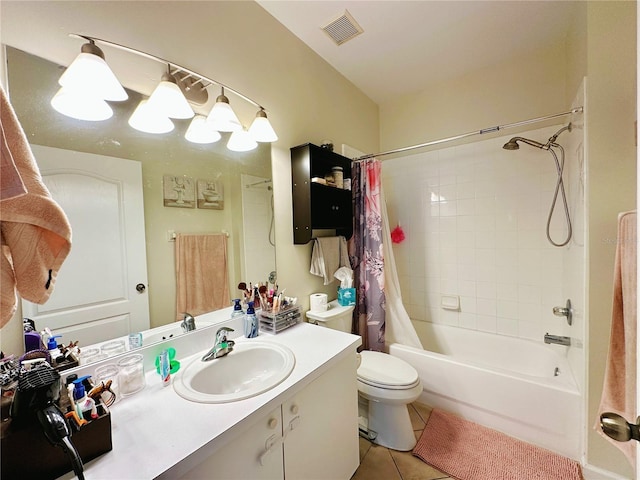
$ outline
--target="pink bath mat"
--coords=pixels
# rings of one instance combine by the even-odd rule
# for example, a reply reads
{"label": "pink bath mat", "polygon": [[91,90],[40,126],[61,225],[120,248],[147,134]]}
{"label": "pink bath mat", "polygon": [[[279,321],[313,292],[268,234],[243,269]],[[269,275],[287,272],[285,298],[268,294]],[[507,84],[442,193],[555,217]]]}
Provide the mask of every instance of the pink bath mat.
{"label": "pink bath mat", "polygon": [[413,451],[414,455],[439,470],[461,480],[583,480],[581,469],[578,463],[570,459],[461,418],[438,409],[433,409],[422,435]]}

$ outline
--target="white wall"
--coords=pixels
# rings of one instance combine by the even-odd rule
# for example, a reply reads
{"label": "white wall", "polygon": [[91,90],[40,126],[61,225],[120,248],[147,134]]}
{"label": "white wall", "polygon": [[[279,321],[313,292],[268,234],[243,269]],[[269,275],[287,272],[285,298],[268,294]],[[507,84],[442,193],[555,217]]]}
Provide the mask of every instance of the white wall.
{"label": "white wall", "polygon": [[[320,278],[308,274],[312,246],[293,246],[290,155],[289,148],[307,142],[319,143],[329,137],[335,144],[350,143],[368,151],[378,150],[378,107],[367,97],[258,5],[247,1],[154,2],[136,1],[52,1],[30,2],[3,0],[0,4],[1,42],[67,66],[78,53],[82,42],[68,37],[69,32],[84,33],[116,42],[174,61],[227,84],[264,104],[279,139],[272,147],[272,158],[275,199],[277,258],[279,286],[301,299],[303,307],[308,306],[308,295],[315,291],[327,291],[335,295],[335,285],[324,287]],[[20,327],[15,320],[2,329],[2,349],[7,353],[21,350]],[[255,107],[245,108],[240,101],[234,101],[234,108],[243,121],[249,122],[255,114]],[[154,279],[173,277],[172,265],[169,270],[155,272]],[[136,66],[128,65],[127,78],[136,76]],[[145,74],[143,83],[153,85],[153,77]],[[112,50],[106,55],[114,61],[118,53]],[[154,214],[145,210],[145,218],[151,218]]]}
{"label": "white wall", "polygon": [[[383,178],[391,225],[400,223],[406,234],[406,240],[394,248],[405,305],[411,318],[416,322],[427,321],[533,340],[541,342],[545,333],[572,335],[582,340],[582,332],[567,332],[565,319],[552,315],[552,307],[565,305],[563,253],[580,245],[572,243],[567,247],[554,247],[546,239],[546,222],[556,183],[557,175],[554,160],[548,152],[524,145],[516,152],[500,148],[511,136],[504,136],[383,162]],[[562,203],[559,197],[551,225],[551,237],[559,244],[567,235]],[[559,129],[559,125],[526,132],[521,135],[543,142]],[[572,217],[583,215],[584,193],[577,192],[569,198]],[[441,308],[442,295],[459,296],[460,311]],[[568,151],[566,164],[578,169],[577,158]],[[578,291],[583,290],[584,276],[571,279]],[[582,136],[582,130],[571,134],[565,132],[558,140],[566,144],[570,135]],[[576,225],[584,227],[584,218],[573,218]],[[585,234],[578,232],[575,238],[583,241]],[[567,194],[572,181],[567,176]],[[581,312],[585,306],[576,304]]]}

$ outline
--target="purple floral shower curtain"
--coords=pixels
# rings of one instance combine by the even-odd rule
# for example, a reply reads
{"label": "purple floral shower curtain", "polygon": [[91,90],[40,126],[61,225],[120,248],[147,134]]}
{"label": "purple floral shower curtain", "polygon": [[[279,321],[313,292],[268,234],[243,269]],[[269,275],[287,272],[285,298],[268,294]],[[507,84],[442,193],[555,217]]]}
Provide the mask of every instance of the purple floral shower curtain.
{"label": "purple floral shower curtain", "polygon": [[357,293],[357,301],[353,317],[352,332],[361,335],[363,344],[362,348],[366,350],[383,351],[385,340],[385,305],[384,282],[384,264],[380,189],[381,185],[381,163],[377,158],[352,163],[352,176],[354,227],[353,235],[349,242],[349,252],[351,264],[354,271],[354,283]]}

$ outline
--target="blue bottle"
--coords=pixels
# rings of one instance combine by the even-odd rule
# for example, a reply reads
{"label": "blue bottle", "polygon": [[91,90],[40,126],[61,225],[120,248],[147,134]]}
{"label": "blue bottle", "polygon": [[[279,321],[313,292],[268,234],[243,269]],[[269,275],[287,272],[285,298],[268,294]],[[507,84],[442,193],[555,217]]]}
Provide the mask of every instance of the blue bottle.
{"label": "blue bottle", "polygon": [[245,314],[242,309],[241,303],[241,299],[233,299],[234,305],[233,312],[232,310],[231,317],[233,319],[242,316],[246,315]]}
{"label": "blue bottle", "polygon": [[246,338],[254,338],[258,336],[258,328],[259,330],[258,320],[254,308],[254,302],[249,302],[247,311],[244,318],[244,333]]}

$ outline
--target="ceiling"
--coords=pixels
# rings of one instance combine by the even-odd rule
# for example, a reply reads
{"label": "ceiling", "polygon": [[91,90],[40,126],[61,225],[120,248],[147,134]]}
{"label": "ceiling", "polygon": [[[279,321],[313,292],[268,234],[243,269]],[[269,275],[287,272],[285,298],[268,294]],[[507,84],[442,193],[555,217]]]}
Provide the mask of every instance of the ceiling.
{"label": "ceiling", "polygon": [[[580,2],[564,1],[465,1],[397,0],[391,1],[353,0],[349,1],[287,0],[256,0],[262,7],[374,101],[379,104],[395,96],[423,91],[428,85],[496,64],[564,40]],[[325,25],[343,15],[346,9],[365,32],[338,46],[322,29]]]}

